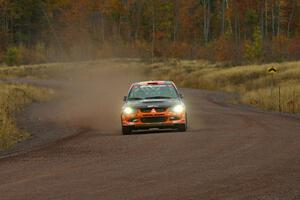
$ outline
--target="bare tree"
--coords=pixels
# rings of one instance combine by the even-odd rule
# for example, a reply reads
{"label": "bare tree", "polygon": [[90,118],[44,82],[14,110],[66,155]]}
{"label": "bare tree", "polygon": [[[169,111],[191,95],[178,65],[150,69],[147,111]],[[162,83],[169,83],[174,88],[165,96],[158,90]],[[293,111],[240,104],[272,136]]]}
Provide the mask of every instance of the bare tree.
{"label": "bare tree", "polygon": [[272,14],[271,12],[272,18],[272,36],[274,37],[276,35],[275,30],[275,6],[273,0],[272,3],[271,10]]}
{"label": "bare tree", "polygon": [[262,35],[264,38],[264,34],[265,30],[264,31],[265,25],[264,26],[265,21],[264,19],[265,15],[264,6],[264,1],[263,1],[261,2],[260,3],[260,27]]}
{"label": "bare tree", "polygon": [[205,44],[206,46],[209,40],[210,28],[210,23],[211,15],[210,17],[211,4],[211,0],[201,0],[203,8],[203,32]]}
{"label": "bare tree", "polygon": [[265,18],[264,29],[265,31],[264,34],[266,38],[268,35],[268,0],[265,0],[264,4],[265,12]]}
{"label": "bare tree", "polygon": [[280,31],[281,17],[281,5],[280,0],[277,0],[278,4],[277,2],[278,7],[277,16],[277,35],[279,35],[281,30]]}
{"label": "bare tree", "polygon": [[101,31],[102,45],[104,44],[105,40],[105,17],[103,13],[101,13]]}
{"label": "bare tree", "polygon": [[178,25],[178,20],[179,22],[178,17],[179,19],[178,12],[178,0],[173,0],[173,17],[174,15],[173,20],[173,43],[175,44],[177,39]]}
{"label": "bare tree", "polygon": [[291,23],[294,17],[295,11],[295,9],[296,5],[292,5],[292,10],[289,16],[288,22],[287,33],[287,37],[291,37],[290,36]]}
{"label": "bare tree", "polygon": [[156,31],[156,7],[155,0],[152,0],[152,44],[151,53],[152,59],[152,63],[154,63],[155,51],[154,53],[155,49],[155,41],[156,33],[155,35]]}
{"label": "bare tree", "polygon": [[225,19],[226,5],[226,0],[222,0],[222,23],[221,32],[223,36],[225,32]]}
{"label": "bare tree", "polygon": [[144,1],[142,0],[137,0],[136,2],[137,6],[136,19],[136,24],[135,28],[134,37],[135,41],[138,40],[139,36],[139,34],[141,22],[142,13]]}

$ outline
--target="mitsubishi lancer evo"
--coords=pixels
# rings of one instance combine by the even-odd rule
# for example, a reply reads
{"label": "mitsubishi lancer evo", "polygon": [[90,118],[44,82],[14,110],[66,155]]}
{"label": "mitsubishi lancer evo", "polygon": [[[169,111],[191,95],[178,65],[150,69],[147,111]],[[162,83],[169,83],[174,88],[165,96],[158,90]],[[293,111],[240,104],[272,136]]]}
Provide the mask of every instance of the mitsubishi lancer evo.
{"label": "mitsubishi lancer evo", "polygon": [[187,114],[185,105],[182,100],[182,95],[178,91],[175,85],[172,81],[146,81],[132,84],[129,90],[128,95],[124,97],[124,104],[122,108],[121,116],[122,132],[125,135],[131,134],[133,130],[148,129],[173,129],[182,132],[186,131],[187,127]]}

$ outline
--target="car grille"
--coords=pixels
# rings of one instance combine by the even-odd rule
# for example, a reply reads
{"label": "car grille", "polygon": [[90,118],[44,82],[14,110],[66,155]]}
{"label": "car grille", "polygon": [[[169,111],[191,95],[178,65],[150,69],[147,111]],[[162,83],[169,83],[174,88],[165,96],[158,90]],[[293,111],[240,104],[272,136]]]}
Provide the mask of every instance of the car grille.
{"label": "car grille", "polygon": [[144,113],[148,113],[151,112],[152,108],[140,108],[140,111]]}
{"label": "car grille", "polygon": [[167,109],[168,108],[155,108],[156,112],[165,112]]}
{"label": "car grille", "polygon": [[167,117],[144,117],[140,119],[142,120],[141,121],[144,123],[158,123],[167,121]]}
{"label": "car grille", "polygon": [[[140,111],[143,113],[150,113],[151,112],[153,108],[140,108]],[[168,108],[154,108],[156,112],[165,112],[167,109]]]}

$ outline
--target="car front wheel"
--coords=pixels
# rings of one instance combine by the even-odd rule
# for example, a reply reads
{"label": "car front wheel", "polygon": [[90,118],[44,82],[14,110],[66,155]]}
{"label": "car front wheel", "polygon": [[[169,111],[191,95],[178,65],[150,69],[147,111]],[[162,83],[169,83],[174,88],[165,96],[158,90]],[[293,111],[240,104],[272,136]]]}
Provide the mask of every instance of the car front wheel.
{"label": "car front wheel", "polygon": [[185,124],[181,124],[177,125],[177,130],[180,132],[185,132],[187,129],[187,125]]}
{"label": "car front wheel", "polygon": [[123,135],[130,135],[132,132],[132,128],[127,126],[122,126],[122,131]]}

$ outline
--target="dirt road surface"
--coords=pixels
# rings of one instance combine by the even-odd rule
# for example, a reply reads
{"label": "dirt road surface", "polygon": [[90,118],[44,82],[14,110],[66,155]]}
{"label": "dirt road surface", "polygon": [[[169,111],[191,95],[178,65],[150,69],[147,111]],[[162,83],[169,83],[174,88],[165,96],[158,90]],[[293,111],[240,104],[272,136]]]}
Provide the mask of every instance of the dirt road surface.
{"label": "dirt road surface", "polygon": [[[74,200],[101,199],[223,199],[254,199],[269,200],[286,199],[300,199],[300,117],[266,112],[240,106],[235,106],[224,103],[221,94],[199,90],[183,89],[189,112],[190,127],[187,133],[167,132],[162,132],[121,136],[118,124],[111,124],[111,130],[106,131],[88,130],[67,139],[51,143],[37,150],[0,160],[0,200],[49,199],[70,199]],[[32,118],[32,124],[39,123]],[[106,120],[106,124],[112,123]]]}

